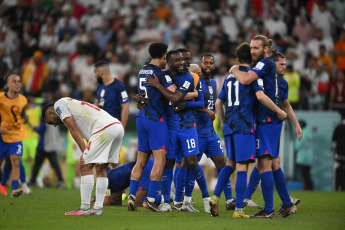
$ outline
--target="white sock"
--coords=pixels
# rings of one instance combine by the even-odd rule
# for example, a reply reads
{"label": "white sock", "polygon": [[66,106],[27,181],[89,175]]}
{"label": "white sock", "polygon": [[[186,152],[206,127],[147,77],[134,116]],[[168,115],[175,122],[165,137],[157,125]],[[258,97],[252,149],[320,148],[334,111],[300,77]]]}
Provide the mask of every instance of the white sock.
{"label": "white sock", "polygon": [[22,188],[23,189],[27,189],[27,183],[23,183],[21,184]]}
{"label": "white sock", "polygon": [[94,176],[92,175],[87,175],[85,176],[81,176],[80,192],[81,194],[81,209],[86,210],[90,208],[90,204],[91,196],[93,190],[94,184]]}
{"label": "white sock", "polygon": [[96,198],[95,202],[94,209],[102,209],[103,207],[104,200],[106,193],[106,191],[108,187],[108,178],[106,177],[97,177],[96,182]]}
{"label": "white sock", "polygon": [[77,189],[81,188],[80,187],[80,177],[75,177],[74,180],[74,187]]}
{"label": "white sock", "polygon": [[191,203],[192,199],[192,197],[184,196],[184,203],[189,202],[187,203]]}

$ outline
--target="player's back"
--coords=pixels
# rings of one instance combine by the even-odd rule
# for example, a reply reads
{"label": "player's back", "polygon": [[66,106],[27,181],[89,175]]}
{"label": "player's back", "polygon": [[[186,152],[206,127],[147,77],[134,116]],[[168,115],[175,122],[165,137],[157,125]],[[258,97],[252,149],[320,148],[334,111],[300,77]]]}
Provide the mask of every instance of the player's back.
{"label": "player's back", "polygon": [[[202,92],[204,95],[204,108],[206,108],[212,111],[215,111],[216,94],[217,85],[215,80],[213,79],[208,80],[210,81],[203,80],[201,77],[200,80],[202,87]],[[196,120],[198,136],[201,137],[207,137],[212,136],[216,133],[213,126],[213,122],[209,116],[204,112],[198,112],[197,110],[196,115]]]}
{"label": "player's back", "polygon": [[[168,128],[171,129],[187,129],[191,128],[195,126],[195,121],[196,115],[195,110],[191,109],[189,109],[181,110],[177,112],[173,111],[172,104],[170,101],[168,108],[167,106],[167,118]],[[178,91],[182,92],[185,96],[188,92],[193,92],[195,88],[194,83],[194,79],[190,73],[186,71],[184,71],[180,76],[173,78],[172,77],[172,81],[176,86]],[[196,88],[201,94],[201,88]]]}
{"label": "player's back", "polygon": [[109,178],[109,183],[108,188],[112,190],[113,191],[123,190],[130,186],[130,182],[131,172],[136,162],[134,161],[127,163],[119,166],[108,171],[107,174],[108,180]]}
{"label": "player's back", "polygon": [[[226,111],[224,119],[223,127],[223,131],[224,135],[234,134],[239,133],[244,134],[253,133],[254,127],[255,101],[256,99],[254,86],[258,83],[254,82],[249,85],[243,85],[238,82],[233,74],[229,74],[224,81],[223,87],[221,92],[218,98],[225,102]],[[241,71],[247,72],[252,69],[248,67],[240,66]]]}
{"label": "player's back", "polygon": [[93,133],[98,131],[108,125],[115,123],[120,123],[118,120],[103,110],[93,105],[83,101],[79,101],[74,99],[68,98],[62,98],[54,104],[54,108],[57,114],[58,114],[62,121],[67,117],[73,117],[74,120],[83,137],[88,141],[90,137]]}
{"label": "player's back", "polygon": [[114,80],[111,84],[107,85],[102,84],[98,87],[97,92],[97,97],[99,100],[99,107],[107,112],[111,115],[119,120],[121,119],[121,113],[122,109],[121,104],[126,103],[129,101],[129,100],[125,85],[123,83],[116,79],[114,79]]}
{"label": "player's back", "polygon": [[136,115],[142,117],[155,121],[159,121],[162,117],[165,121],[166,113],[166,109],[167,101],[157,89],[146,85],[146,81],[147,77],[154,77],[154,73],[158,77],[161,84],[166,88],[172,84],[170,76],[165,74],[159,67],[151,64],[148,64],[142,68],[139,72],[138,77],[138,90],[139,94],[145,93],[145,97],[148,99],[148,103],[145,105],[144,109],[140,110]]}

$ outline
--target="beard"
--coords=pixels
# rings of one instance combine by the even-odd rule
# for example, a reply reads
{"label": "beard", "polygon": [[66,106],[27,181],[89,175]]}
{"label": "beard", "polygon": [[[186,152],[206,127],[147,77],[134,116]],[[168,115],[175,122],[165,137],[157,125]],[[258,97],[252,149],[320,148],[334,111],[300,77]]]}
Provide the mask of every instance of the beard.
{"label": "beard", "polygon": [[207,71],[201,68],[201,71],[204,75],[208,77],[212,76],[215,71],[215,69],[211,70],[209,73],[205,72]]}
{"label": "beard", "polygon": [[102,77],[97,77],[97,83],[99,84],[103,84],[103,80]]}
{"label": "beard", "polygon": [[265,58],[265,53],[263,49],[262,52],[257,56],[256,60],[253,60],[255,63]]}

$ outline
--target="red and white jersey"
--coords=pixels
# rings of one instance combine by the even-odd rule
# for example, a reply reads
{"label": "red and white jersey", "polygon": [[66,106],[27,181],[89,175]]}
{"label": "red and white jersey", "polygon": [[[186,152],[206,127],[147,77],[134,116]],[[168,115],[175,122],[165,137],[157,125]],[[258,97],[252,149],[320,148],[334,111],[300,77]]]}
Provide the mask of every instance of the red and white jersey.
{"label": "red and white jersey", "polygon": [[72,117],[74,120],[84,139],[88,141],[92,134],[100,131],[106,127],[112,124],[116,123],[120,123],[120,121],[110,115],[105,111],[89,103],[65,97],[66,98],[62,98],[55,103],[54,106],[55,111],[62,121],[68,117]]}

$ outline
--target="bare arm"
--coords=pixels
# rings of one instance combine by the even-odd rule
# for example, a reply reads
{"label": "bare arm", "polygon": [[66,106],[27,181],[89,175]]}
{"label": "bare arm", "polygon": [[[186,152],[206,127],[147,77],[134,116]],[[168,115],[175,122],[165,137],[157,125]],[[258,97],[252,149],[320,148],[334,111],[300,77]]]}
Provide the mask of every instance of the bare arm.
{"label": "bare arm", "polygon": [[263,91],[258,91],[257,93],[256,91],[256,96],[259,101],[266,107],[277,114],[280,120],[285,120],[287,116],[286,112],[285,112],[281,109],[274,103],[272,101]]}
{"label": "bare arm", "polygon": [[198,97],[198,93],[197,90],[192,91],[194,92],[188,92],[186,96],[184,97],[184,101],[190,100],[194,98]]}
{"label": "bare arm", "polygon": [[99,100],[97,99],[95,99],[94,105],[98,107],[99,107]]}
{"label": "bare arm", "polygon": [[129,112],[129,103],[127,102],[128,103],[121,104],[122,109],[121,116],[121,122],[125,130],[125,128],[128,120]]}
{"label": "bare arm", "polygon": [[243,85],[248,85],[252,83],[254,81],[258,79],[258,75],[253,71],[245,72],[239,70],[239,65],[233,65],[229,71],[231,73],[235,76],[236,80],[240,82]]}
{"label": "bare arm", "polygon": [[80,131],[76,125],[76,124],[73,118],[72,117],[68,117],[64,119],[64,122],[67,127],[69,130],[74,140],[75,140],[79,147],[83,154],[84,150],[85,152],[86,147],[82,136]]}
{"label": "bare arm", "polygon": [[224,110],[223,106],[224,102],[222,100],[218,99],[217,98],[215,105],[216,112],[222,123],[224,122]]}
{"label": "bare arm", "polygon": [[282,101],[282,107],[283,109],[287,114],[288,119],[295,125],[296,136],[298,137],[298,140],[301,140],[303,136],[303,132],[297,119],[294,112],[288,99]]}

